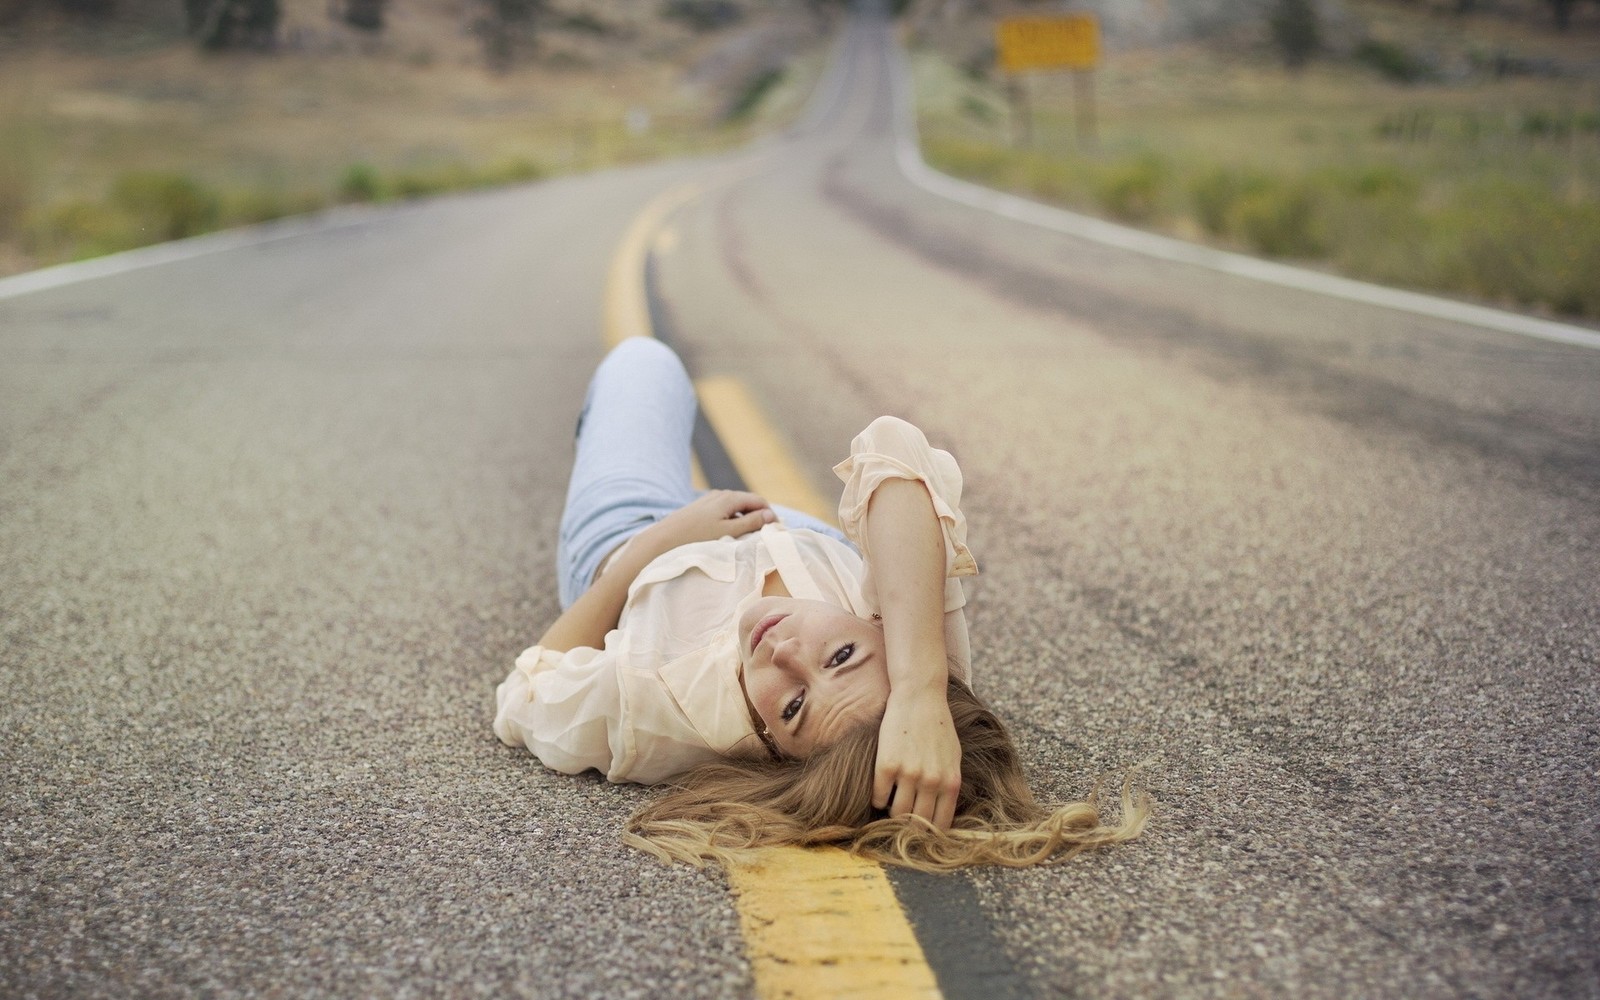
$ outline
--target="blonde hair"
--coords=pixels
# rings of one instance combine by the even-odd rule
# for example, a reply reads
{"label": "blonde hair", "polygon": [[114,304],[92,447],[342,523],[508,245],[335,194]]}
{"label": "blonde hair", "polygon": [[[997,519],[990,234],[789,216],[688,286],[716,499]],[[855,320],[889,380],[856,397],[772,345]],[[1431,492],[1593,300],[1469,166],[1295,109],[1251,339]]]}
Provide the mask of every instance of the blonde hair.
{"label": "blonde hair", "polygon": [[877,723],[862,726],[805,759],[719,761],[695,769],[629,820],[623,841],[664,861],[738,863],[761,847],[835,845],[877,862],[929,871],[948,871],[978,863],[1022,867],[1066,859],[1084,850],[1133,839],[1141,833],[1149,814],[1148,800],[1124,780],[1116,822],[1102,818],[1096,792],[1088,800],[1047,807],[1036,803],[1027,785],[1015,747],[1003,724],[966,686],[952,678],[948,690],[951,713],[962,747],[961,786],[953,828],[946,832],[915,816],[892,818],[870,806],[878,739]]}

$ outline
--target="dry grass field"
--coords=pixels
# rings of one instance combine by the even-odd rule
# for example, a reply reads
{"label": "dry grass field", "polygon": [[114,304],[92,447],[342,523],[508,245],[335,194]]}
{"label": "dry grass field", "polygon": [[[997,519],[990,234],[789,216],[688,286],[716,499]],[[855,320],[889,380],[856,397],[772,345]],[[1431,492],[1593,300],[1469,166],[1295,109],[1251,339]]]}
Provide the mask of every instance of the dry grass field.
{"label": "dry grass field", "polygon": [[461,5],[441,2],[393,4],[383,33],[372,37],[332,21],[322,0],[286,0],[278,45],[269,52],[204,53],[182,35],[181,24],[98,31],[59,22],[0,37],[0,274],[352,200],[372,200],[511,181],[735,144],[797,112],[822,64],[826,24],[794,6],[746,1],[737,23],[707,31],[662,15],[663,5],[619,0],[568,0],[554,5],[525,56],[505,72],[491,72]]}
{"label": "dry grass field", "polygon": [[944,47],[924,46],[914,60],[926,154],[943,169],[1134,224],[1385,282],[1572,316],[1600,318],[1600,8],[1582,7],[1567,34],[1556,33],[1542,17],[1469,16],[1367,0],[1348,8],[1364,40],[1291,74],[1265,50],[1194,44],[1108,52],[1096,80],[1097,137],[1085,142],[1075,132],[1071,80],[1039,76],[1024,81],[1035,111],[1031,142],[1024,145],[999,75]]}

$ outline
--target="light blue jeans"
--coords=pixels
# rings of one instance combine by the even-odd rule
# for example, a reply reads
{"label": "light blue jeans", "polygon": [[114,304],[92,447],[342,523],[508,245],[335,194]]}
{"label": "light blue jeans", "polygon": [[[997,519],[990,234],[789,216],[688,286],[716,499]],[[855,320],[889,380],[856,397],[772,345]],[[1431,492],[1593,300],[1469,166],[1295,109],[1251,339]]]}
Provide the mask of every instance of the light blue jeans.
{"label": "light blue jeans", "polygon": [[[603,558],[630,537],[701,495],[691,482],[692,436],[698,403],[691,380],[678,356],[661,341],[638,336],[624,341],[607,355],[592,378],[578,424],[575,459],[560,527],[557,561],[560,606],[567,609],[589,587]],[[813,529],[850,544],[839,529],[801,512],[774,505],[780,521],[788,527]]]}

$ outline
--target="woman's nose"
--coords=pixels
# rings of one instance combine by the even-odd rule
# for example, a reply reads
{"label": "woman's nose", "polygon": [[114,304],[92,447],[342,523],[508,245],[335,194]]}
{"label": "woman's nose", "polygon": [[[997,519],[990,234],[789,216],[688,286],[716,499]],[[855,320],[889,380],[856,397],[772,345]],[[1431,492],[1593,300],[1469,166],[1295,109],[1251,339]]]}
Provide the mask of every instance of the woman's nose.
{"label": "woman's nose", "polygon": [[799,642],[797,637],[790,637],[779,642],[774,646],[772,656],[775,664],[787,668],[799,663]]}

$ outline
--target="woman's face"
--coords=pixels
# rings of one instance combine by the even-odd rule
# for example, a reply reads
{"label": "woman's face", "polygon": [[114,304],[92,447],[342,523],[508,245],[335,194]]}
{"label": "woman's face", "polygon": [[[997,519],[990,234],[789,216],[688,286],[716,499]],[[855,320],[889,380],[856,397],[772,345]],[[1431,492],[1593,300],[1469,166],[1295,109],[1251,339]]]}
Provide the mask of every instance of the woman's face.
{"label": "woman's face", "polygon": [[790,756],[804,757],[817,747],[826,746],[857,723],[881,718],[889,692],[882,628],[824,602],[766,596],[747,608],[738,624],[746,693],[780,750]]}

